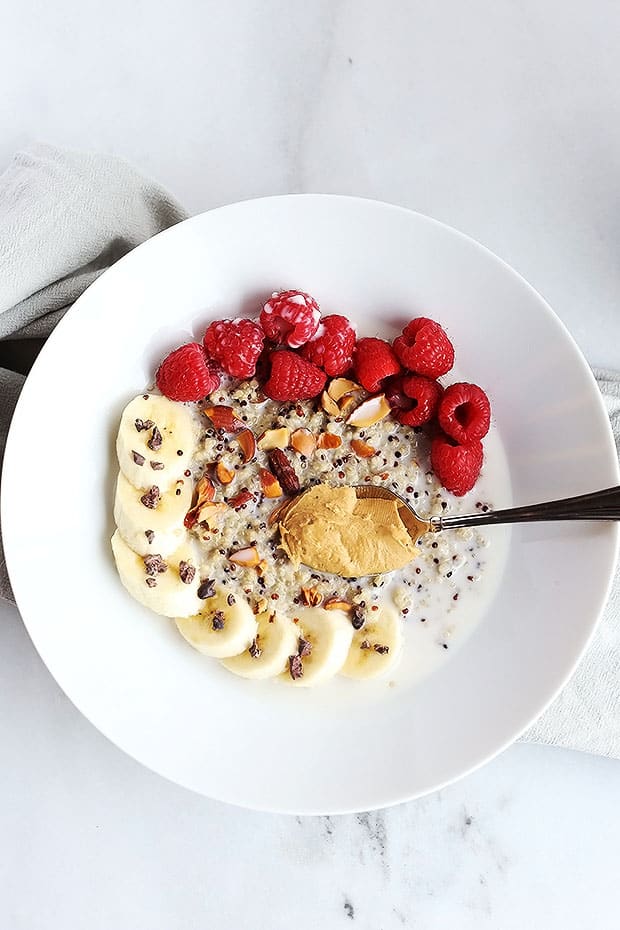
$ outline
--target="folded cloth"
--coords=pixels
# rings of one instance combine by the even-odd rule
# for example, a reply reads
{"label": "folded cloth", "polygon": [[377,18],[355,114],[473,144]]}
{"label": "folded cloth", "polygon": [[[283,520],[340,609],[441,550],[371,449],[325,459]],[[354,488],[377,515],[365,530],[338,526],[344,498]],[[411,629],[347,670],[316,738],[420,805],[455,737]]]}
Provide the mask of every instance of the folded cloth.
{"label": "folded cloth", "polygon": [[[586,653],[569,683],[550,707],[523,736],[523,740],[585,751],[620,759],[620,569],[617,568],[610,596],[601,622]],[[620,455],[620,373],[595,369],[595,374],[607,408],[615,438],[617,450]]]}
{"label": "folded cloth", "polygon": [[[21,373],[67,309],[106,268],[146,239],[185,218],[187,214],[162,187],[138,174],[130,165],[115,157],[75,152],[40,143],[16,154],[10,166],[0,177],[0,466],[12,412],[24,380]],[[0,598],[13,600],[0,539]]]}
{"label": "folded cloth", "polygon": [[[28,368],[23,349],[47,337],[61,316],[93,280],[121,256],[152,235],[186,217],[184,211],[161,187],[141,177],[134,169],[116,158],[71,152],[39,144],[19,154],[0,180],[0,360],[7,355],[12,363],[6,368],[0,367],[0,464],[10,419],[25,377],[18,373]],[[620,578],[618,574],[604,616],[588,652],[574,677],[551,707],[524,736],[525,740],[578,749],[620,758]],[[620,375],[600,370],[595,372],[608,409],[618,446],[620,447]],[[6,571],[0,537],[0,598],[14,602]]]}

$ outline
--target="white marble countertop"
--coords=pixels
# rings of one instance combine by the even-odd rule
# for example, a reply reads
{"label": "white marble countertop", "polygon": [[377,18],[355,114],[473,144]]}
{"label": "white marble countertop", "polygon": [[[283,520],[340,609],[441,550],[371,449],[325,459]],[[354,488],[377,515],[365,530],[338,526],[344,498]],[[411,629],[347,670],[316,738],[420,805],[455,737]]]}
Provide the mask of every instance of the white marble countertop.
{"label": "white marble countertop", "polygon": [[[237,199],[287,191],[334,191],[388,200],[420,210],[469,232],[520,270],[549,300],[594,364],[620,367],[620,214],[617,194],[620,157],[620,59],[617,52],[620,6],[605,0],[593,5],[547,0],[446,2],[345,0],[240,0],[233,4],[193,0],[40,4],[37,0],[23,0],[3,8],[0,51],[0,169],[18,146],[32,139],[120,153],[167,185],[192,212]],[[146,771],[111,746],[70,705],[39,661],[14,610],[0,607],[0,928],[23,930],[137,930],[342,927],[488,930],[616,928],[620,903],[617,874],[620,827],[620,763],[559,750],[519,745],[468,779],[428,798],[378,814],[300,820],[245,812],[197,797]]]}

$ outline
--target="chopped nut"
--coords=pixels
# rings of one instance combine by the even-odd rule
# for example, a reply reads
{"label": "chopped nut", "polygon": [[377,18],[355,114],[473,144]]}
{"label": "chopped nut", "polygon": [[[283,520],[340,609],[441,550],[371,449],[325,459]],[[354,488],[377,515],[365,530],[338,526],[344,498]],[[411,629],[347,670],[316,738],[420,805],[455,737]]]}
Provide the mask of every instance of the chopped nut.
{"label": "chopped nut", "polygon": [[185,528],[191,529],[198,520],[198,516],[204,504],[213,501],[215,494],[215,489],[212,482],[207,476],[203,476],[197,482],[194,494],[195,498],[195,502],[186,515],[184,521]]}
{"label": "chopped nut", "polygon": [[310,588],[302,587],[301,590],[302,599],[306,605],[311,607],[318,606],[322,600],[322,596],[318,590],[314,587]]}
{"label": "chopped nut", "polygon": [[363,650],[367,650],[372,648],[370,643],[368,640],[364,639],[360,644],[359,648]]}
{"label": "chopped nut", "polygon": [[357,383],[346,378],[339,377],[333,379],[329,384],[327,390],[328,394],[334,401],[338,401],[344,396],[351,393],[358,393],[363,391],[362,386]]}
{"label": "chopped nut", "polygon": [[253,432],[250,429],[246,428],[240,431],[237,438],[243,454],[243,464],[246,464],[254,458],[256,454],[256,440]]}
{"label": "chopped nut", "polygon": [[283,492],[281,485],[277,479],[269,470],[260,467],[259,476],[263,492],[267,498],[276,498],[282,496]]}
{"label": "chopped nut", "polygon": [[163,470],[165,466],[164,467],[164,463],[156,461],[151,460],[150,465],[151,469],[156,470]]}
{"label": "chopped nut", "polygon": [[323,391],[321,399],[321,405],[323,409],[328,415],[337,417],[341,414],[337,404],[330,396],[327,391]]}
{"label": "chopped nut", "polygon": [[258,644],[258,635],[253,641],[250,646],[248,650],[252,658],[259,658],[262,653],[262,651]]}
{"label": "chopped nut", "polygon": [[379,422],[391,412],[391,408],[383,393],[369,398],[365,401],[350,414],[347,419],[348,425],[355,427],[369,427]]}
{"label": "chopped nut", "polygon": [[329,432],[324,432],[318,437],[317,448],[322,449],[331,449],[339,447],[342,442],[340,436]]}
{"label": "chopped nut", "polygon": [[269,451],[275,449],[284,449],[289,445],[290,431],[285,427],[275,429],[269,429],[263,432],[259,437],[257,442],[258,448],[262,451]]}
{"label": "chopped nut", "polygon": [[376,454],[376,449],[372,446],[361,439],[352,439],[350,444],[353,450],[359,458],[369,458]]}
{"label": "chopped nut", "polygon": [[312,644],[308,641],[303,638],[304,637],[299,637],[298,644],[298,654],[300,658],[304,658],[308,656],[312,653]]}
{"label": "chopped nut", "polygon": [[231,553],[228,557],[230,561],[244,567],[254,567],[258,565],[260,561],[257,549],[253,546],[249,546]]}
{"label": "chopped nut", "polygon": [[352,609],[352,605],[348,602],[335,596],[326,599],[323,605],[324,609],[329,610],[341,610],[347,612]]}
{"label": "chopped nut", "polygon": [[389,646],[381,644],[374,644],[373,648],[376,653],[381,654],[385,654],[389,653]]}
{"label": "chopped nut", "polygon": [[153,530],[148,529],[146,530],[145,531],[145,536],[149,544],[152,544],[155,535]]}
{"label": "chopped nut", "polygon": [[299,428],[292,433],[290,443],[293,449],[299,453],[309,458],[315,450],[317,443],[316,439],[310,430],[306,428]]}
{"label": "chopped nut", "polygon": [[246,489],[242,489],[238,494],[231,498],[228,502],[228,506],[236,510],[240,508],[247,503],[254,500],[253,494]]}
{"label": "chopped nut", "polygon": [[231,407],[223,405],[210,405],[202,409],[204,413],[211,421],[216,429],[223,429],[227,432],[236,433],[246,428],[244,422],[236,416],[235,412]]}
{"label": "chopped nut", "polygon": [[269,453],[269,462],[272,470],[276,477],[279,481],[282,488],[286,493],[293,493],[299,491],[300,487],[299,481],[295,472],[287,456],[279,449],[272,449]]}
{"label": "chopped nut", "polygon": [[145,457],[139,453],[132,449],[132,457],[135,464],[139,466],[143,466],[145,462]]}
{"label": "chopped nut", "polygon": [[206,523],[210,529],[216,520],[228,511],[228,505],[222,502],[213,502],[207,501],[202,506],[198,512],[196,522],[199,523]]}
{"label": "chopped nut", "polygon": [[221,461],[217,463],[215,471],[217,478],[221,484],[227,484],[231,483],[234,478],[234,472],[230,471]]}

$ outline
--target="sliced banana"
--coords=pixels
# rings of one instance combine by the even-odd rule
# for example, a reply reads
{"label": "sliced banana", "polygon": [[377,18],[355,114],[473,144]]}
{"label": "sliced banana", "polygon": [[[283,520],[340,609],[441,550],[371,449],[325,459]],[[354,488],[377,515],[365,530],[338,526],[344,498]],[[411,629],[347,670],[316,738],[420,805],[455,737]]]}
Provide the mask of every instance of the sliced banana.
{"label": "sliced banana", "polygon": [[186,618],[177,618],[175,622],[182,636],[197,650],[206,655],[217,658],[226,658],[238,655],[248,649],[256,637],[258,626],[250,605],[245,599],[219,592],[203,601],[200,612]]}
{"label": "sliced banana", "polygon": [[358,679],[371,679],[387,674],[395,667],[399,660],[402,647],[402,620],[392,607],[380,606],[378,611],[369,613],[364,626],[354,634],[350,650],[341,672],[346,677]]}
{"label": "sliced banana", "polygon": [[[182,478],[170,489],[154,496],[149,494],[149,490],[135,488],[121,471],[118,476],[114,507],[114,519],[120,534],[128,545],[139,555],[148,555],[154,553],[166,556],[174,552],[183,541],[186,535],[184,524],[184,518],[192,503],[192,480],[187,478]],[[151,486],[157,487],[159,492],[158,478],[154,474]],[[152,507],[144,505],[143,498],[157,505]]]}
{"label": "sliced banana", "polygon": [[294,678],[288,668],[281,679],[298,687],[310,687],[326,680],[338,673],[344,664],[352,641],[353,629],[349,617],[344,611],[334,610],[327,611],[319,607],[300,610],[298,614],[302,637],[310,646],[309,654],[300,658],[300,662],[296,662],[297,668],[301,667],[302,676]]}
{"label": "sliced banana", "polygon": [[172,401],[159,394],[144,394],[136,397],[127,405],[121,417],[116,446],[118,459],[121,470],[130,483],[137,488],[145,489],[156,483],[162,492],[171,488],[176,480],[182,476],[192,458],[197,439],[197,425],[189,408],[180,403]]}
{"label": "sliced banana", "polygon": [[250,679],[264,679],[276,676],[286,669],[289,656],[297,654],[300,632],[299,628],[288,618],[267,610],[256,617],[258,626],[256,634],[249,647],[240,654],[223,660],[222,664],[230,671],[242,677]]}
{"label": "sliced banana", "polygon": [[196,596],[200,580],[193,548],[189,542],[185,542],[170,555],[164,559],[159,553],[153,553],[143,557],[130,548],[117,530],[112,537],[111,544],[121,582],[133,598],[156,613],[168,617],[187,617],[197,613],[203,602]]}

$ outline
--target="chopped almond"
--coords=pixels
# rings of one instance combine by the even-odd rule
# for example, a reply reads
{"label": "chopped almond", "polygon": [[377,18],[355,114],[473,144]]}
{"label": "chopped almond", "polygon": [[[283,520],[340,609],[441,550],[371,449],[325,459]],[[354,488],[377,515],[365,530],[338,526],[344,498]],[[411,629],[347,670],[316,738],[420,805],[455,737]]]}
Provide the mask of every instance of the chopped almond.
{"label": "chopped almond", "polygon": [[315,450],[317,442],[316,439],[310,430],[306,428],[299,428],[292,433],[290,441],[291,445],[294,450],[307,457],[311,456]]}
{"label": "chopped almond", "polygon": [[267,469],[261,468],[259,471],[259,476],[263,492],[267,498],[276,498],[282,496],[283,492],[282,488],[277,478]]}
{"label": "chopped almond", "polygon": [[253,546],[250,546],[231,553],[228,557],[232,563],[245,567],[254,567],[258,565],[260,561],[257,549]]}
{"label": "chopped almond", "polygon": [[356,427],[365,428],[373,425],[385,418],[390,413],[391,409],[390,405],[386,399],[384,394],[380,394],[369,398],[365,401],[350,414],[347,419],[348,425]]}
{"label": "chopped almond", "polygon": [[331,416],[337,417],[341,414],[338,406],[336,402],[330,397],[327,391],[323,391],[321,399],[321,405],[323,410]]}
{"label": "chopped almond", "polygon": [[352,605],[346,601],[343,600],[337,597],[331,597],[326,599],[322,607],[327,610],[334,610],[338,609],[347,612],[352,609]]}
{"label": "chopped almond", "polygon": [[346,417],[359,405],[359,395],[352,393],[343,396],[339,403],[340,416],[346,419]]}
{"label": "chopped almond", "polygon": [[237,438],[243,454],[243,463],[246,464],[254,458],[256,454],[256,440],[252,430],[245,428],[238,434]]}
{"label": "chopped almond", "polygon": [[313,607],[319,605],[322,600],[322,596],[315,587],[310,588],[302,587],[301,590],[302,598],[305,605]]}
{"label": "chopped almond", "polygon": [[258,439],[258,448],[262,451],[269,451],[276,448],[283,449],[287,447],[289,443],[290,431],[285,427],[275,429],[271,429],[264,431]]}
{"label": "chopped almond", "polygon": [[318,439],[317,446],[320,449],[331,449],[339,447],[342,441],[340,437],[333,433],[325,432],[320,435]]}
{"label": "chopped almond", "polygon": [[338,402],[342,397],[351,393],[359,393],[364,389],[357,383],[345,378],[335,378],[329,383],[327,390],[329,397]]}
{"label": "chopped almond", "polygon": [[376,454],[376,449],[363,440],[355,438],[351,440],[351,447],[359,458],[369,458]]}
{"label": "chopped almond", "polygon": [[191,529],[198,521],[198,514],[202,506],[207,502],[213,501],[215,494],[215,489],[213,484],[208,476],[202,476],[197,482],[194,494],[195,502],[186,515],[184,521],[186,528]]}
{"label": "chopped almond", "polygon": [[228,505],[233,509],[237,509],[250,501],[254,500],[254,495],[246,489],[242,489],[238,494],[233,497],[228,501]]}
{"label": "chopped almond", "polygon": [[245,425],[243,421],[239,419],[231,407],[223,405],[213,405],[204,407],[203,411],[217,429],[223,429],[227,432],[235,433],[245,429]]}
{"label": "chopped almond", "polygon": [[230,471],[222,462],[218,462],[215,470],[216,476],[220,483],[225,485],[231,483],[234,478],[234,472]]}
{"label": "chopped almond", "polygon": [[196,522],[201,523],[206,523],[209,528],[212,528],[211,523],[228,511],[228,505],[222,502],[206,502],[198,510]]}

